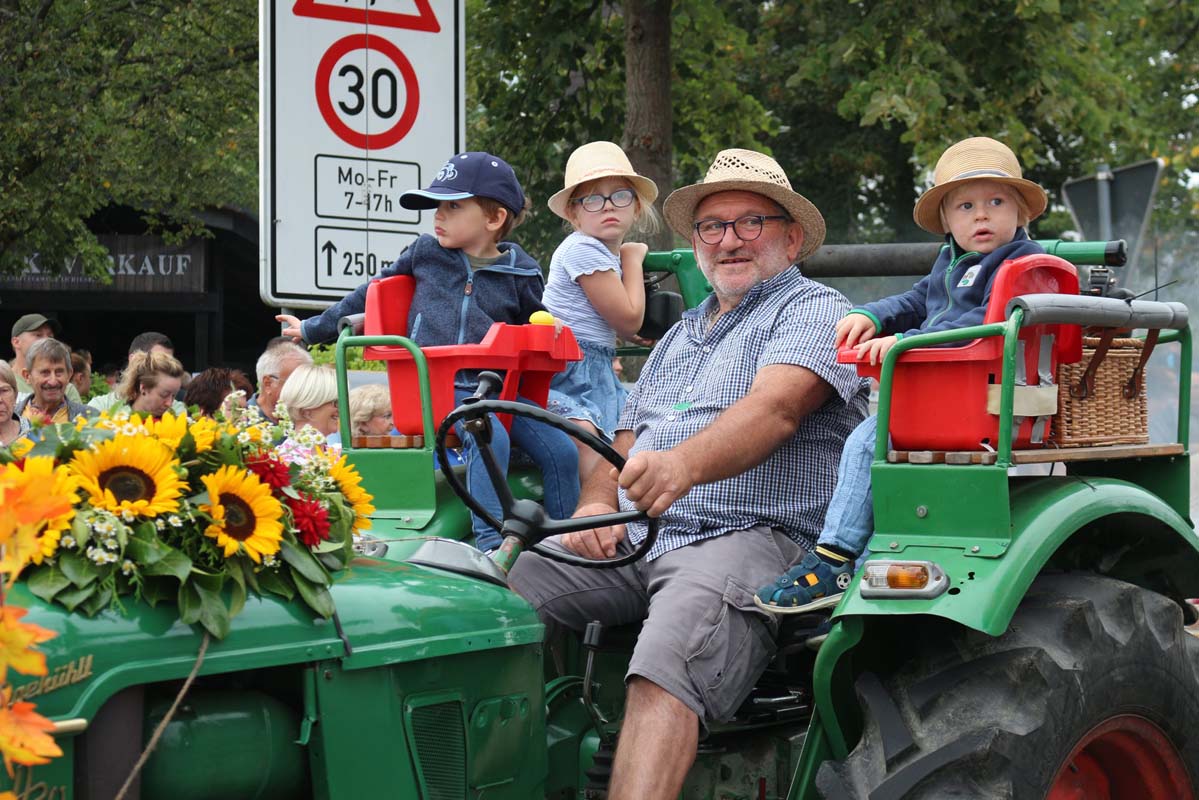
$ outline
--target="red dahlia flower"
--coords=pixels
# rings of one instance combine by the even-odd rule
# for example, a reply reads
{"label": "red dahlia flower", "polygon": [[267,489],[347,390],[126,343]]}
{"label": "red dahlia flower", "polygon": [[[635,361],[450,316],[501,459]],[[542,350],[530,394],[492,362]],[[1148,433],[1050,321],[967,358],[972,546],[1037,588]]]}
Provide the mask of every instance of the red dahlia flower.
{"label": "red dahlia flower", "polygon": [[290,485],[290,475],[288,466],[270,455],[260,454],[251,457],[246,460],[246,467],[252,472],[257,475],[262,482],[277,490]]}
{"label": "red dahlia flower", "polygon": [[311,495],[300,494],[299,498],[287,497],[285,501],[292,513],[299,540],[307,547],[312,548],[329,538],[330,526],[327,509]]}

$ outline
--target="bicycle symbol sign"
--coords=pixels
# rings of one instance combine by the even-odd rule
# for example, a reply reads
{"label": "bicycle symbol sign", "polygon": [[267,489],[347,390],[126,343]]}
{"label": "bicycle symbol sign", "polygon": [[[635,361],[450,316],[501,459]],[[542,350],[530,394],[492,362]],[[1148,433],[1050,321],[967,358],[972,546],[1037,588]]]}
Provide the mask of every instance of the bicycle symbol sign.
{"label": "bicycle symbol sign", "polygon": [[408,134],[417,118],[420,102],[419,84],[413,66],[401,50],[384,37],[368,34],[355,34],[340,39],[330,46],[318,64],[315,81],[316,99],[322,118],[337,137],[353,147],[372,150],[387,148],[399,142]]}

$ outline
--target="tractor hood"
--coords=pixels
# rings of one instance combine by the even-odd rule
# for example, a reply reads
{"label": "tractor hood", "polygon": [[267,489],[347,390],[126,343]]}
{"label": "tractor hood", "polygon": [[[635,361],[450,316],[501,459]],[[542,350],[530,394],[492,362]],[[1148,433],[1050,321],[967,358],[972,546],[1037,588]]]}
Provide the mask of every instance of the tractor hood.
{"label": "tractor hood", "polygon": [[[504,587],[434,569],[358,557],[336,576],[332,591],[337,610],[336,621],[314,617],[304,604],[251,594],[226,639],[209,641],[199,675],[205,675],[340,658],[344,668],[350,670],[541,641],[544,629],[527,603]],[[126,599],[124,614],[111,609],[91,618],[38,600],[19,582],[8,596],[8,602],[30,609],[24,620],[59,633],[39,648],[47,655],[47,675],[38,677],[9,673],[16,699],[36,702],[39,712],[60,722],[66,719],[91,719],[106,699],[126,686],[184,678],[194,667],[204,637],[201,628],[180,623],[175,605],[152,606]]]}

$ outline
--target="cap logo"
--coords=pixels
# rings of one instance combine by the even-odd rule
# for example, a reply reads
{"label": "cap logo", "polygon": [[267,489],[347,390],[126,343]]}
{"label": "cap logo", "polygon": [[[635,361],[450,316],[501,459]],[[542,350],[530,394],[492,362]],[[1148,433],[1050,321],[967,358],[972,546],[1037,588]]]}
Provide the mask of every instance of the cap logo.
{"label": "cap logo", "polygon": [[452,161],[447,161],[436,175],[436,180],[441,181],[451,180],[457,177],[458,173]]}

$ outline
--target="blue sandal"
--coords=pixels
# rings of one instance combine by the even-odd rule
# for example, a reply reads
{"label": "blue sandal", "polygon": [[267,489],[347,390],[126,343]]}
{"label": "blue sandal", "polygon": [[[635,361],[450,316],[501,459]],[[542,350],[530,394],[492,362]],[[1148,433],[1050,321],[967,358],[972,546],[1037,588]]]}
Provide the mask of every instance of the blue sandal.
{"label": "blue sandal", "polygon": [[755,604],[768,613],[784,615],[804,613],[836,605],[851,582],[854,566],[852,560],[835,567],[813,553],[807,553],[801,561],[771,583],[758,590],[754,597]]}

